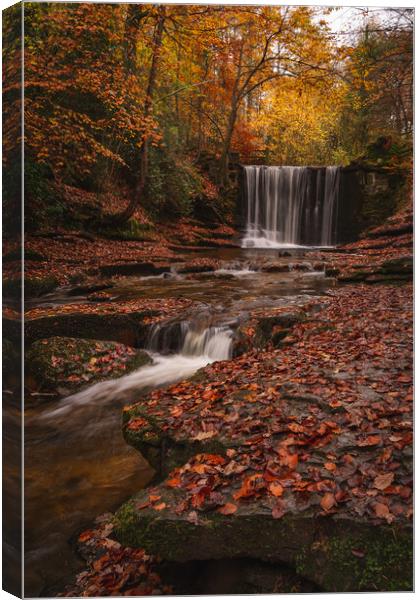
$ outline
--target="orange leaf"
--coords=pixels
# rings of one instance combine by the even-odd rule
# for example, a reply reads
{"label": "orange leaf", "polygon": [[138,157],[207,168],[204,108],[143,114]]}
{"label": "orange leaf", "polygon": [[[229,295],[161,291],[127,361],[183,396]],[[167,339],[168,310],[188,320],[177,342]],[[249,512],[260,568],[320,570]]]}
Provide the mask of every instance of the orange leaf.
{"label": "orange leaf", "polygon": [[235,513],[237,510],[237,505],[236,505],[232,503],[226,503],[226,504],[218,509],[218,512],[224,515],[229,515]]}
{"label": "orange leaf", "polygon": [[395,476],[394,473],[390,472],[390,473],[379,475],[374,479],[374,487],[380,490],[383,490],[387,488],[393,481]]}
{"label": "orange leaf", "polygon": [[394,520],[394,516],[391,514],[387,505],[382,503],[377,502],[373,506],[375,513],[377,517],[385,519],[389,524]]}
{"label": "orange leaf", "polygon": [[320,504],[324,511],[328,512],[332,507],[336,505],[336,501],[334,495],[329,492],[325,494],[321,500]]}
{"label": "orange leaf", "polygon": [[324,468],[328,470],[329,471],[335,471],[337,467],[336,468],[336,464],[331,462],[328,462],[324,464]]}
{"label": "orange leaf", "polygon": [[273,481],[273,482],[269,484],[268,488],[271,494],[277,497],[278,497],[282,496],[283,492],[284,491],[282,486],[279,482],[275,481]]}

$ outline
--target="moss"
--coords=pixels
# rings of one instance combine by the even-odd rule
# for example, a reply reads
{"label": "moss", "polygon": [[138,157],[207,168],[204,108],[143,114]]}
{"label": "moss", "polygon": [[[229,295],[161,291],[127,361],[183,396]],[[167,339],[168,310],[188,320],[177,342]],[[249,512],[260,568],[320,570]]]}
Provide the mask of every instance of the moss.
{"label": "moss", "polygon": [[[49,276],[45,277],[34,277],[30,278],[26,277],[24,279],[24,293],[25,297],[38,297],[51,292],[58,286],[58,280],[54,277]],[[5,279],[3,282],[3,292],[5,296],[17,297],[20,296],[22,289],[22,280],[19,278],[15,278],[11,279]]]}
{"label": "moss", "polygon": [[[44,261],[47,259],[42,255],[35,251],[25,248],[24,255],[25,261]],[[3,257],[3,261],[5,262],[20,261],[22,257],[21,250],[20,248],[12,251],[8,253]]]}
{"label": "moss", "polygon": [[74,390],[107,379],[120,377],[152,361],[144,351],[135,352],[133,348],[128,347],[109,342],[56,336],[34,342],[27,352],[26,359],[28,373],[33,379],[33,385],[38,389],[54,390],[63,385],[67,390]]}
{"label": "moss", "polygon": [[323,587],[328,590],[346,592],[373,591],[408,591],[412,589],[412,564],[413,560],[412,545],[412,536],[404,533],[399,534],[389,528],[377,528],[371,530],[370,535],[350,535],[347,531],[346,535],[325,537],[310,546],[302,548],[296,559],[296,569],[299,574],[317,580],[316,570],[323,570]]}
{"label": "moss", "polygon": [[118,226],[107,225],[100,227],[100,233],[105,237],[109,239],[132,241],[152,241],[156,239],[155,226],[151,223],[141,223],[135,219],[129,219],[127,222]]}

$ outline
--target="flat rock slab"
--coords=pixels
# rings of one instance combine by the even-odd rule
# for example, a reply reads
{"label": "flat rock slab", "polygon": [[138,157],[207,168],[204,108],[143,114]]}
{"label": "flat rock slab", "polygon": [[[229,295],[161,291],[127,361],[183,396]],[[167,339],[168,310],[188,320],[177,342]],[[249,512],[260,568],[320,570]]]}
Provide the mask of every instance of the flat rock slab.
{"label": "flat rock slab", "polygon": [[52,391],[60,395],[66,395],[103,380],[118,378],[152,362],[147,353],[119,343],[64,337],[51,337],[33,342],[26,355],[27,386],[37,391]]}
{"label": "flat rock slab", "polygon": [[[376,527],[362,520],[320,515],[318,510],[312,508],[305,511],[288,511],[273,519],[270,503],[250,502],[232,514],[224,515],[217,511],[201,512],[194,510],[182,514],[175,508],[184,501],[184,494],[163,485],[140,494],[120,509],[115,518],[115,531],[117,538],[124,546],[144,548],[147,552],[166,561],[182,562],[246,557],[285,564],[296,569],[297,573],[329,592],[383,591],[412,590],[412,549],[413,541],[411,528],[382,525]],[[212,501],[217,504],[217,498]]]}
{"label": "flat rock slab", "polygon": [[158,264],[150,262],[130,263],[131,262],[107,265],[102,265],[99,267],[99,271],[103,276],[122,275],[128,276],[135,275],[146,276],[155,275],[159,275],[166,272],[170,272],[171,269],[169,264]]}
{"label": "flat rock slab", "polygon": [[[176,315],[195,304],[190,299],[175,299],[135,300],[122,303],[102,302],[98,305],[88,304],[72,304],[51,308],[38,308],[25,312],[25,341],[29,344],[36,340],[53,336],[64,336],[104,340],[111,340],[123,343],[130,346],[141,346],[149,326],[155,322]],[[20,326],[19,322],[14,323],[12,319],[10,319],[9,329],[14,330]]]}

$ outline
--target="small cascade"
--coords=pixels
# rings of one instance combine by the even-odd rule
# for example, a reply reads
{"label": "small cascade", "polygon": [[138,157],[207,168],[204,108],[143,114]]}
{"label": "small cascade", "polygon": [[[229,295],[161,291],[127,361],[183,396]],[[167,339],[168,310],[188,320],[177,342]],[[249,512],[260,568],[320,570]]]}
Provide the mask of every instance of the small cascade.
{"label": "small cascade", "polygon": [[231,357],[232,337],[232,332],[228,326],[206,326],[201,322],[182,321],[166,324],[157,324],[152,328],[147,345],[147,349],[153,352],[165,355],[175,352],[187,357],[205,357],[212,360],[226,360]]}
{"label": "small cascade", "polygon": [[[146,348],[149,352],[154,362],[118,379],[101,382],[62,400],[59,406],[44,414],[42,419],[52,419],[56,422],[64,422],[71,410],[73,423],[78,417],[82,422],[86,419],[90,410],[98,414],[98,405],[105,411],[107,405],[115,408],[116,402],[122,402],[136,393],[174,382],[190,376],[199,369],[215,361],[228,359],[232,357],[233,331],[227,326],[206,326],[202,318],[194,322],[186,321],[162,324],[156,324],[152,329]],[[83,429],[85,436],[96,434],[97,423],[94,419],[91,426],[85,423]]]}
{"label": "small cascade", "polygon": [[316,246],[333,246],[336,242],[336,226],[340,185],[340,167],[333,166],[320,168],[280,166],[246,166],[244,168],[245,176],[246,216],[246,233],[242,243],[242,247],[270,248]]}

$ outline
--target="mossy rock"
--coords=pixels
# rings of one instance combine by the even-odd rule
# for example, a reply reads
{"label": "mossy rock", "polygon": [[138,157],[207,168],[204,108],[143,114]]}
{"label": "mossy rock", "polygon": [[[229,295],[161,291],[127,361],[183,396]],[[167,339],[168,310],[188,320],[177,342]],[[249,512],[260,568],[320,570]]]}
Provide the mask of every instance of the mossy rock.
{"label": "mossy rock", "polygon": [[[27,249],[25,247],[24,255],[25,261],[38,261],[42,262],[47,260],[45,256],[33,250]],[[5,262],[20,261],[22,257],[20,248],[12,251],[8,253],[3,257],[3,261]]]}
{"label": "mossy rock", "polygon": [[170,489],[162,485],[152,490],[166,506],[162,511],[147,505],[149,493],[146,489],[121,507],[115,515],[115,532],[118,540],[125,545],[144,548],[147,552],[166,561],[186,562],[197,560],[214,560],[247,557],[274,563],[283,563],[297,570],[298,574],[319,585],[321,589],[330,592],[387,591],[408,591],[413,588],[412,557],[413,537],[411,527],[375,525],[362,520],[332,516],[320,516],[313,510],[287,513],[279,519],[273,519],[270,510],[256,500],[242,506],[232,515],[225,516],[215,511],[198,513],[198,518],[191,520],[188,511],[179,513],[168,507],[177,506],[182,499],[182,490]]}
{"label": "mossy rock", "polygon": [[340,270],[339,268],[331,267],[326,267],[325,270],[325,276],[328,277],[336,277],[340,274]]}
{"label": "mossy rock", "polygon": [[[25,298],[29,298],[38,297],[52,292],[59,284],[58,280],[52,276],[45,277],[24,277],[24,292]],[[5,296],[18,297],[22,294],[22,280],[19,278],[3,279],[3,293]]]}
{"label": "mossy rock", "polygon": [[387,274],[410,275],[412,276],[413,272],[413,256],[409,255],[388,260],[382,263],[381,267],[381,271]]}
{"label": "mossy rock", "polygon": [[134,348],[113,342],[106,342],[97,340],[62,337],[58,336],[39,340],[33,343],[26,355],[26,365],[29,387],[36,390],[60,392],[61,387],[65,393],[75,391],[103,380],[118,378],[151,362],[149,355],[143,351],[138,351]]}
{"label": "mossy rock", "polygon": [[292,312],[259,318],[257,324],[254,339],[254,343],[256,347],[261,348],[265,347],[270,341],[275,347],[279,346],[280,342],[289,334],[292,327],[304,320],[304,314],[301,312]]}
{"label": "mossy rock", "polygon": [[159,275],[166,272],[170,272],[170,265],[165,264],[163,265],[159,265],[149,262],[141,262],[139,263],[133,262],[131,263],[124,263],[108,265],[103,265],[99,267],[100,275],[109,276],[115,275],[132,276],[134,275],[143,276]]}
{"label": "mossy rock", "polygon": [[151,416],[139,405],[125,408],[123,415],[123,433],[125,441],[140,452],[156,472],[156,478],[161,479],[168,475],[174,468],[179,467],[185,463],[193,456],[198,453],[205,453],[224,454],[227,449],[236,446],[230,440],[221,438],[200,441],[187,438],[183,439],[175,438],[165,433],[164,426],[165,415],[161,420]]}
{"label": "mossy rock", "polygon": [[158,315],[159,311],[147,310],[136,310],[125,313],[107,313],[93,312],[85,313],[79,312],[75,309],[74,313],[59,313],[49,316],[43,316],[25,319],[25,343],[29,345],[36,340],[53,336],[85,338],[107,341],[111,340],[131,346],[141,347],[142,343],[147,335],[148,327],[143,324],[144,318]]}

